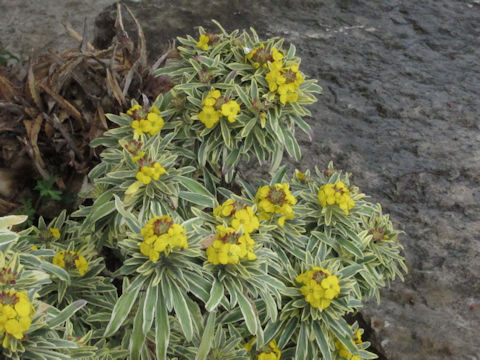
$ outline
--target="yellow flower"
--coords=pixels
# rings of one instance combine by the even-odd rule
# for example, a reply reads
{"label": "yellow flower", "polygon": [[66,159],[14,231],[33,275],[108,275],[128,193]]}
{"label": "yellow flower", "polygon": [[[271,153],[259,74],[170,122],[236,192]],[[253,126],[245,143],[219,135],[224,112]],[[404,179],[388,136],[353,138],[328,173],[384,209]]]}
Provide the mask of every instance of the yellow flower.
{"label": "yellow flower", "polygon": [[286,80],[283,76],[279,70],[272,69],[265,77],[268,83],[270,92],[273,92],[277,90],[279,85],[283,84],[287,81]]}
{"label": "yellow flower", "polygon": [[31,325],[31,316],[33,313],[33,308],[31,303],[28,298],[27,294],[23,292],[18,292],[12,290],[8,291],[4,291],[0,292],[0,337],[5,336],[3,340],[3,346],[8,348],[10,341],[8,337],[11,336],[19,340],[23,339],[25,331],[29,329]]}
{"label": "yellow flower", "polygon": [[64,254],[61,252],[59,253],[57,253],[52,260],[52,263],[57,266],[64,268],[65,268]]}
{"label": "yellow flower", "polygon": [[283,55],[276,47],[272,48],[272,56],[274,61],[281,61],[283,59]]}
{"label": "yellow flower", "polygon": [[305,173],[304,173],[297,169],[295,169],[295,175],[297,179],[302,181],[305,180]]}
{"label": "yellow flower", "polygon": [[79,256],[79,258],[75,260],[75,265],[81,276],[84,276],[88,269],[88,263],[86,259],[82,256]]}
{"label": "yellow flower", "polygon": [[259,228],[259,221],[252,208],[248,206],[246,208],[235,211],[233,218],[231,222],[232,227],[237,230],[242,226],[244,233],[251,233]]}
{"label": "yellow flower", "polygon": [[242,235],[236,232],[237,231],[233,228],[220,225],[217,228],[217,234],[216,238],[210,246],[206,249],[207,260],[214,265],[238,264],[242,259],[251,260],[255,260],[257,257],[254,252],[254,242],[247,232]]}
{"label": "yellow flower", "polygon": [[127,111],[127,115],[131,116],[133,115],[135,111],[141,110],[143,109],[141,105],[137,104],[133,106],[128,110]]}
{"label": "yellow flower", "polygon": [[[154,135],[158,134],[164,126],[164,119],[159,115],[160,113],[159,109],[155,106],[151,107],[148,113],[139,105],[136,105],[126,113],[129,115],[134,116],[134,120],[132,121],[131,126],[133,128],[136,139],[143,134],[147,134]],[[133,109],[136,110],[129,111]]]}
{"label": "yellow flower", "polygon": [[227,102],[223,104],[222,103],[221,109],[222,115],[226,116],[227,117],[229,122],[235,122],[239,111],[240,111],[240,106],[235,100],[231,100]]}
{"label": "yellow flower", "polygon": [[142,151],[141,151],[136,154],[136,155],[132,157],[132,161],[135,163],[139,161],[139,160],[145,156],[146,152]]}
{"label": "yellow flower", "polygon": [[221,94],[222,93],[218,90],[216,90],[214,89],[209,92],[206,97],[202,102],[202,105],[209,106],[213,107],[216,103],[218,98],[220,98]]}
{"label": "yellow flower", "polygon": [[86,259],[81,255],[77,252],[71,251],[59,251],[52,260],[53,264],[66,269],[67,270],[75,270],[75,269],[79,272],[81,276],[84,276],[88,269],[88,263]]}
{"label": "yellow flower", "polygon": [[60,232],[58,228],[49,228],[49,230],[52,236],[57,239],[60,238]]}
{"label": "yellow flower", "polygon": [[[164,168],[159,164],[153,161],[152,166],[148,166],[144,165],[140,167],[140,171],[136,173],[136,179],[142,183],[146,185],[150,183],[153,180],[158,180],[160,176],[166,173],[167,173],[166,169]],[[136,189],[138,185],[135,185],[135,188],[131,189],[132,191]]]}
{"label": "yellow flower", "polygon": [[212,128],[219,120],[221,115],[221,112],[217,111],[213,106],[204,106],[201,112],[199,113],[198,117],[201,122],[208,128]]}
{"label": "yellow flower", "polygon": [[256,337],[252,337],[248,342],[243,345],[244,349],[248,352],[251,351],[252,348],[254,343],[255,343],[256,339]]}
{"label": "yellow flower", "polygon": [[297,282],[303,284],[300,290],[305,299],[311,306],[322,310],[330,306],[332,300],[340,294],[340,288],[338,278],[336,275],[331,275],[329,271],[320,267],[316,266],[311,270],[309,270],[295,277]]}
{"label": "yellow flower", "polygon": [[139,245],[141,253],[149,258],[152,262],[158,261],[161,253],[164,253],[167,257],[173,248],[179,248],[185,249],[189,247],[187,242],[186,229],[179,224],[175,224],[169,216],[162,216],[151,219],[140,232],[144,239]]}
{"label": "yellow flower", "polygon": [[272,186],[267,185],[258,189],[255,199],[255,201],[258,205],[259,217],[262,219],[270,219],[272,215],[281,215],[277,220],[278,225],[283,227],[286,219],[293,219],[295,215],[293,207],[296,203],[296,199],[290,192],[288,183],[278,183]]}
{"label": "yellow flower", "polygon": [[33,251],[37,251],[38,249],[38,247],[34,245],[32,245],[31,248]]}
{"label": "yellow flower", "polygon": [[265,78],[269,86],[269,90],[272,92],[277,92],[279,95],[279,99],[282,104],[298,101],[298,91],[301,85],[304,81],[303,75],[299,71],[298,65],[294,64],[284,67],[282,62],[283,56],[277,49],[273,49],[273,57],[274,61],[270,64],[270,71],[266,74]]}
{"label": "yellow flower", "polygon": [[336,204],[344,211],[346,215],[349,215],[349,211],[353,208],[355,204],[354,200],[350,196],[350,192],[341,180],[335,184],[326,184],[320,187],[317,196],[320,203],[322,207],[331,206]]}
{"label": "yellow flower", "polygon": [[202,48],[200,49],[204,50],[204,51],[208,49],[209,45],[210,38],[206,35],[205,34],[201,34],[197,43],[196,42],[196,46]]}
{"label": "yellow flower", "polygon": [[214,216],[222,216],[226,217],[230,216],[233,212],[235,212],[236,205],[234,200],[230,199],[228,200],[227,200],[222,204],[215,208],[213,212]]}
{"label": "yellow flower", "polygon": [[335,275],[329,275],[321,281],[321,285],[324,290],[325,290],[324,294],[325,298],[330,299],[332,299],[336,297],[340,292],[339,280],[338,279]]}
{"label": "yellow flower", "polygon": [[281,352],[278,348],[276,341],[269,341],[268,346],[263,348],[261,353],[258,356],[258,360],[279,360],[281,356]]}

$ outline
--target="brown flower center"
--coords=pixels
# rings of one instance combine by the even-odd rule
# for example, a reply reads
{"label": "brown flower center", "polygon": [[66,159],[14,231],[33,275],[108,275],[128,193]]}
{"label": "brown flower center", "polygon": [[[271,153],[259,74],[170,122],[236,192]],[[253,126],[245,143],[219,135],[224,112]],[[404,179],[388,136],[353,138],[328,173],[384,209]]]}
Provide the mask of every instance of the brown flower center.
{"label": "brown flower center", "polygon": [[9,305],[14,306],[19,300],[17,296],[8,292],[0,292],[0,303],[4,305]]}
{"label": "brown flower center", "polygon": [[170,228],[173,224],[173,221],[171,221],[167,219],[160,219],[154,222],[154,232],[156,236],[161,235],[167,233]]}
{"label": "brown flower center", "polygon": [[286,202],[286,195],[283,190],[279,190],[274,188],[271,188],[269,194],[267,198],[271,201],[270,202],[276,205],[281,206]]}

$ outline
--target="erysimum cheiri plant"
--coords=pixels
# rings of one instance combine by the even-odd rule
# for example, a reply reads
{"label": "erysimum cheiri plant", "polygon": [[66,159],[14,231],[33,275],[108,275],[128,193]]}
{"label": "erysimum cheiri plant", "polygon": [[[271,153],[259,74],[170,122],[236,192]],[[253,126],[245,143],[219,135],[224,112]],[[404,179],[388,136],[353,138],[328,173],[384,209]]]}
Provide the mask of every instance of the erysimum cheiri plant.
{"label": "erysimum cheiri plant", "polygon": [[[0,355],[2,359],[73,359],[94,356],[94,348],[84,344],[89,337],[88,332],[79,337],[73,336],[74,328],[71,319],[74,314],[85,306],[86,301],[78,298],[70,304],[59,309],[41,297],[39,293],[44,286],[48,286],[56,276],[56,274],[68,280],[69,276],[67,272],[34,255],[35,250],[31,247],[29,239],[31,228],[18,233],[10,230],[12,226],[20,224],[26,220],[26,216],[9,216],[0,218]],[[54,230],[53,234],[58,235]]]}
{"label": "erysimum cheiri plant", "polygon": [[[150,104],[134,102],[119,115],[106,115],[116,126],[90,145],[104,147],[99,164],[90,171],[91,188],[83,194],[85,202],[69,219],[64,212],[47,225],[44,220],[17,235],[7,229],[0,231],[0,338],[6,358],[43,359],[80,358],[84,359],[203,360],[372,359],[377,356],[367,350],[369,343],[361,339],[363,330],[351,319],[368,299],[379,296],[379,289],[406,271],[397,232],[379,206],[368,202],[358,188],[351,184],[349,175],[333,169],[299,172],[290,177],[281,162],[284,150],[300,159],[300,149],[293,135],[296,127],[310,133],[310,128],[301,117],[310,114],[303,106],[312,103],[321,89],[301,72],[293,44],[285,51],[282,39],[260,40],[254,31],[226,33],[220,25],[218,33],[206,33],[201,27],[199,36],[179,39],[178,57],[168,62],[157,74],[168,74],[177,85]],[[235,171],[239,163],[254,158],[271,166],[271,179],[253,184]]]}
{"label": "erysimum cheiri plant", "polygon": [[229,34],[217,23],[219,33],[206,33],[201,27],[199,38],[179,38],[178,57],[168,61],[166,66],[158,70],[156,74],[168,74],[177,85],[170,91],[172,108],[177,110],[167,127],[175,130],[175,143],[178,147],[190,150],[189,162],[208,172],[210,177],[221,178],[228,183],[232,181],[238,163],[253,156],[261,163],[270,163],[272,170],[279,166],[285,149],[299,161],[301,155],[300,148],[294,135],[297,127],[310,134],[310,126],[301,118],[311,114],[304,106],[317,101],[313,93],[321,93],[321,88],[315,84],[316,80],[307,80],[300,70],[300,59],[295,56],[295,48],[292,44],[287,51],[283,47],[283,40],[274,38],[262,42],[252,28],[251,33],[235,31]]}

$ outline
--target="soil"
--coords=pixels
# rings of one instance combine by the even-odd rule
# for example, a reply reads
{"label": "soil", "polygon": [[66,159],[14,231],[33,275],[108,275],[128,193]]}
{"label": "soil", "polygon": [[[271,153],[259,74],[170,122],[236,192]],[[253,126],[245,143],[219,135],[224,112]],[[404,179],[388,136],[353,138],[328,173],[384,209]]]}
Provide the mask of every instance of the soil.
{"label": "soil", "polygon": [[[195,26],[215,27],[208,21],[214,17],[228,29],[255,27],[261,37],[280,36],[295,45],[302,60],[301,71],[318,80],[325,92],[311,108],[313,115],[308,121],[314,130],[313,141],[299,132],[304,158],[299,164],[288,160],[291,166],[302,170],[316,166],[324,168],[331,159],[337,168],[353,173],[353,182],[375,202],[380,202],[393,221],[404,233],[401,239],[410,271],[405,282],[395,281],[390,288],[383,291],[381,304],[369,303],[361,313],[371,327],[375,348],[390,360],[478,359],[478,334],[480,330],[480,191],[480,1],[432,0],[415,1],[383,0],[225,1],[174,1],[145,1],[126,1],[143,24],[152,59],[158,57],[170,39],[178,35],[195,34]],[[91,9],[84,6],[87,2],[71,1],[60,4],[49,0],[39,3],[16,0],[0,0],[0,8],[7,8],[2,13],[0,43],[24,54],[33,46],[28,31],[43,38],[34,42],[57,46],[52,26],[70,14],[69,20],[80,25],[87,13],[91,20],[108,1],[96,1]],[[109,7],[95,21],[96,43],[108,42],[113,10]],[[49,21],[40,13],[48,13]]]}

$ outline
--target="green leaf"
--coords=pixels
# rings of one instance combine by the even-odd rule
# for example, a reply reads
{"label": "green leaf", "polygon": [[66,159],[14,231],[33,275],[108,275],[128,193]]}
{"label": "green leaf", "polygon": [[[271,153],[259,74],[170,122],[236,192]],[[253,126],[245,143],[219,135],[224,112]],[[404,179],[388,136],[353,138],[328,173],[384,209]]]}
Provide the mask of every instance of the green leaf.
{"label": "green leaf", "polygon": [[178,176],[175,178],[179,180],[181,185],[182,185],[191,192],[193,193],[200,194],[212,197],[212,194],[202,185],[198,182],[190,178],[183,176]]}
{"label": "green leaf", "polygon": [[147,335],[151,328],[155,315],[155,307],[157,299],[156,298],[158,292],[157,287],[150,284],[147,288],[145,298],[143,309],[143,323],[142,330],[144,335]]}
{"label": "green leaf", "polygon": [[47,321],[47,328],[48,328],[52,329],[61,324],[67,320],[75,313],[86,305],[88,303],[84,300],[76,300],[65,308],[57,315],[53,318]]}
{"label": "green leaf", "polygon": [[6,216],[0,217],[0,230],[3,229],[10,228],[11,226],[20,224],[26,221],[28,217],[24,215],[8,215],[10,216]]}
{"label": "green leaf", "polygon": [[230,131],[226,122],[227,121],[221,120],[220,123],[222,137],[225,144],[228,148],[232,148],[232,143],[230,133]]}
{"label": "green leaf", "polygon": [[115,201],[115,207],[117,211],[118,211],[125,221],[130,230],[135,233],[140,233],[141,231],[141,227],[138,221],[133,215],[132,213],[125,210],[123,202],[120,199],[117,195],[114,195]]}
{"label": "green leaf", "polygon": [[111,213],[115,210],[115,202],[111,201],[103,204],[101,206],[97,207],[95,205],[92,207],[92,211],[89,216],[86,222],[90,222],[95,223],[95,222]]}
{"label": "green leaf", "polygon": [[156,286],[157,291],[155,311],[155,347],[158,360],[167,360],[167,350],[169,341],[170,333],[170,327],[167,310],[163,296],[160,286]]}
{"label": "green leaf", "polygon": [[132,333],[130,337],[130,342],[129,346],[130,358],[132,360],[140,360],[140,353],[143,345],[145,341],[145,336],[142,330],[143,326],[143,311],[145,301],[145,297],[143,297],[137,310],[134,320]]}
{"label": "green leaf", "polygon": [[64,269],[58,266],[52,264],[48,262],[42,260],[34,255],[24,253],[20,255],[21,259],[21,263],[25,264],[27,263],[33,267],[40,268],[48,273],[53,275],[66,282],[70,282],[70,276],[68,272]]}
{"label": "green leaf", "polygon": [[337,239],[338,243],[346,250],[355,256],[361,259],[363,258],[363,253],[353,242],[348,239],[346,239],[341,236],[340,235]]}
{"label": "green leaf", "polygon": [[243,104],[249,108],[252,106],[250,100],[247,95],[244,91],[239,85],[235,84],[234,87],[235,91],[239,97]]}
{"label": "green leaf", "polygon": [[204,141],[200,146],[198,150],[198,162],[199,164],[202,168],[205,167],[206,162],[208,158],[209,152],[209,143],[206,141]]}
{"label": "green leaf", "polygon": [[197,355],[194,360],[206,360],[213,342],[212,340],[214,335],[216,315],[216,311],[212,311],[208,316],[207,323],[204,329],[200,345],[198,349]]}
{"label": "green leaf", "polygon": [[295,317],[291,317],[288,321],[284,329],[282,329],[280,336],[278,340],[278,346],[280,349],[285,348],[297,328],[298,323],[298,319]]}
{"label": "green leaf", "polygon": [[19,235],[13,232],[7,230],[5,231],[1,231],[0,234],[0,246],[3,246],[9,244],[9,243],[17,241],[19,237]]}
{"label": "green leaf", "polygon": [[257,123],[257,117],[253,117],[255,118],[250,119],[246,125],[245,125],[240,133],[240,135],[242,138],[247,137],[253,128]]}
{"label": "green leaf", "polygon": [[105,114],[105,117],[109,120],[116,124],[121,126],[130,125],[132,121],[132,119],[131,119],[125,115],[124,116],[120,116],[112,114]]}
{"label": "green leaf", "polygon": [[104,337],[108,337],[116,333],[127,317],[130,312],[137,297],[139,293],[138,289],[144,281],[144,278],[140,285],[136,288],[130,288],[122,294],[116,303],[112,312],[110,320],[105,330]]}
{"label": "green leaf", "polygon": [[179,193],[179,197],[187,201],[204,208],[212,208],[213,206],[213,198],[211,195],[209,196],[202,194],[198,194],[190,192],[180,191]]}
{"label": "green leaf", "polygon": [[297,340],[296,350],[295,355],[295,359],[298,360],[303,360],[307,359],[308,347],[308,343],[309,339],[307,334],[306,323],[302,323],[299,334]]}
{"label": "green leaf", "polygon": [[210,312],[216,309],[216,308],[221,301],[224,295],[224,288],[222,283],[216,279],[215,279],[212,286],[209,299],[205,306],[208,312],[209,311]]}
{"label": "green leaf", "polygon": [[356,274],[363,269],[363,266],[359,264],[353,264],[343,268],[339,271],[339,275],[344,279],[348,278]]}
{"label": "green leaf", "polygon": [[290,116],[294,121],[299,128],[308,135],[311,141],[313,133],[311,128],[309,124],[302,119],[299,115],[294,114],[290,114]]}
{"label": "green leaf", "polygon": [[296,47],[292,44],[290,44],[290,46],[288,52],[286,56],[287,59],[290,59],[294,57],[296,52]]}
{"label": "green leaf", "polygon": [[186,294],[183,293],[175,282],[171,280],[171,288],[174,301],[173,302],[173,306],[183,332],[187,341],[191,341],[193,337],[193,327],[191,315],[185,298]]}
{"label": "green leaf", "polygon": [[245,296],[243,292],[237,288],[235,288],[238,303],[246,324],[247,328],[251,334],[257,334],[257,322],[255,312],[253,305],[247,296]]}
{"label": "green leaf", "polygon": [[279,168],[273,176],[271,181],[270,183],[272,186],[277,183],[281,183],[287,171],[287,167],[288,166],[284,165],[283,166]]}
{"label": "green leaf", "polygon": [[253,66],[248,64],[236,63],[231,63],[227,65],[231,70],[242,71],[251,71],[253,68]]}
{"label": "green leaf", "polygon": [[232,150],[224,162],[224,166],[223,171],[228,170],[235,166],[238,162],[240,158],[240,151],[237,149],[233,150]]}
{"label": "green leaf", "polygon": [[251,82],[250,93],[250,97],[253,99],[258,99],[260,97],[259,94],[258,88],[257,86],[257,82],[252,78]]}
{"label": "green leaf", "polygon": [[287,129],[283,129],[283,132],[285,140],[285,147],[289,155],[295,158],[296,162],[301,160],[301,151],[297,141],[293,135],[292,132]]}
{"label": "green leaf", "polygon": [[318,323],[314,323],[313,325],[313,329],[316,341],[321,352],[324,360],[332,360],[332,356],[328,343],[328,333],[325,331],[323,331],[323,327]]}

